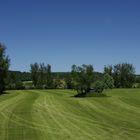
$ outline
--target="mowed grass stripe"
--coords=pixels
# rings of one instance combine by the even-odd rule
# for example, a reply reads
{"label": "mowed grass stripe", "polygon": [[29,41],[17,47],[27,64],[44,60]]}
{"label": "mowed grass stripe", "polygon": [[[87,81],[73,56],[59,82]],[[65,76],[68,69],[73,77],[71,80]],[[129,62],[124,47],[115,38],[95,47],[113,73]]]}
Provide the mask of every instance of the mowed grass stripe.
{"label": "mowed grass stripe", "polygon": [[[32,110],[30,106],[34,100],[34,97],[30,97],[36,94],[28,94],[28,91],[27,93],[22,91],[15,91],[13,92],[18,92],[17,98],[16,96],[13,100],[13,97],[9,102],[9,100],[4,104],[3,111],[1,113],[5,120],[4,123],[5,127],[3,127],[0,129],[5,128],[3,129],[4,131],[2,132],[5,132],[5,135],[0,135],[2,140],[3,136],[6,139],[19,139],[21,136],[24,140],[26,137],[24,135],[28,136],[27,138],[30,138],[30,135],[27,135],[28,130],[29,126],[25,127],[26,123],[25,124],[24,120],[29,121],[30,121],[30,111]],[[33,133],[32,132],[30,129],[29,134]],[[31,135],[36,135],[36,133],[35,133]],[[19,117],[21,119],[16,119]],[[20,98],[21,97],[23,98]],[[13,104],[10,104],[11,103]]]}
{"label": "mowed grass stripe", "polygon": [[[5,96],[5,100],[1,102],[0,103],[0,115],[1,113],[0,117],[0,121],[1,119],[0,124],[0,139],[6,139],[7,135],[8,128],[8,124],[9,116],[8,119],[2,115],[4,111],[8,108],[12,110],[16,104],[16,103],[20,101],[20,99],[23,99],[24,97],[24,95],[22,94],[17,94],[17,92],[13,93],[13,96],[12,96],[9,94],[3,96]],[[10,114],[9,115],[10,117]]]}

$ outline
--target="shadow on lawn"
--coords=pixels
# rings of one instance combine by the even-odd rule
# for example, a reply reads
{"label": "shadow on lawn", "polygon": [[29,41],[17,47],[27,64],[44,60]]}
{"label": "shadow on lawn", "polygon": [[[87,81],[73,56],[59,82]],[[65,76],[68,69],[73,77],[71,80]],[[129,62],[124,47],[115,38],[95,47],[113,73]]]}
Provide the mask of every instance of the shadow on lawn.
{"label": "shadow on lawn", "polygon": [[101,93],[103,94],[97,93],[88,93],[86,94],[77,94],[73,96],[70,97],[76,98],[80,98],[93,97],[105,98],[112,97],[105,94]]}

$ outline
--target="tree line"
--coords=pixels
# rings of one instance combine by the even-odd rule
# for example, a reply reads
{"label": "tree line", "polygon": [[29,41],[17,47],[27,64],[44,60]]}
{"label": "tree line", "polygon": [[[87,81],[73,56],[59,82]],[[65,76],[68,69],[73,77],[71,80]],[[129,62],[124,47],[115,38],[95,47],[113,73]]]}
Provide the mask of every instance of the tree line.
{"label": "tree line", "polygon": [[6,89],[24,89],[26,84],[31,85],[27,88],[44,89],[50,89],[61,88],[74,89],[76,90],[78,94],[76,95],[85,95],[91,91],[92,90],[98,93],[103,93],[101,92],[105,89],[120,88],[131,88],[134,86],[135,82],[140,82],[140,78],[135,76],[135,69],[133,65],[128,63],[124,63],[113,65],[106,66],[104,67],[104,71],[102,74],[98,73],[95,72],[93,66],[91,65],[87,65],[83,64],[82,66],[73,65],[71,69],[71,72],[67,73],[60,73],[58,77],[57,73],[53,73],[50,64],[45,65],[44,63],[35,63],[30,65],[30,72],[26,73],[16,72],[11,72],[9,71],[10,61],[9,57],[6,54],[6,47],[2,44],[0,42],[0,93],[1,93]]}

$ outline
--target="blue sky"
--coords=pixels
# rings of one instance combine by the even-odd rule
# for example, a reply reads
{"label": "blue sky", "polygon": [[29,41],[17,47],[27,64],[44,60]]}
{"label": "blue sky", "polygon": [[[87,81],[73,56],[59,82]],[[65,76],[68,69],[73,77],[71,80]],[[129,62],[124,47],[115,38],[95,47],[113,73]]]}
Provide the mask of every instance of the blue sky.
{"label": "blue sky", "polygon": [[51,63],[53,71],[70,71],[72,64],[82,65],[83,64],[92,64],[96,71],[103,71],[104,65],[113,64],[124,62],[133,63],[136,68],[136,73],[140,73],[140,25],[140,0],[0,0],[0,41],[4,43],[7,47],[7,53],[11,59],[11,65],[10,69],[24,71],[29,71],[31,63],[38,62]]}

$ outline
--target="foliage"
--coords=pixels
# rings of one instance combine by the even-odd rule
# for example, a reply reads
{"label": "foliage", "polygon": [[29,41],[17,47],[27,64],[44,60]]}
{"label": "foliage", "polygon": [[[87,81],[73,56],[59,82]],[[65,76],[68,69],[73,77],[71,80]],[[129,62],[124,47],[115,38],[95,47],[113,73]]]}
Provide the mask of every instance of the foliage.
{"label": "foliage", "polygon": [[53,80],[51,70],[51,65],[48,64],[47,66],[43,63],[39,64],[37,63],[33,63],[35,64],[31,64],[31,76],[34,86],[38,88],[53,88]]}
{"label": "foliage", "polygon": [[8,73],[7,80],[6,79],[7,83],[7,84],[6,88],[9,89],[24,89],[24,86],[22,81],[21,80],[20,75],[19,75],[15,73]]}
{"label": "foliage", "polygon": [[65,83],[65,81],[58,78],[56,78],[55,80],[54,78],[53,84],[53,88],[56,89],[65,89],[66,88]]}
{"label": "foliage", "polygon": [[6,89],[10,90],[11,89],[23,89],[27,87],[27,89],[32,88],[32,86],[30,86],[30,87],[23,84],[25,80],[27,83],[31,78],[31,74],[29,72],[25,72],[13,71],[8,71],[6,81]]}
{"label": "foliage", "polygon": [[47,67],[47,72],[46,79],[47,83],[46,88],[51,89],[53,88],[53,81],[51,69],[51,65],[48,64]]}
{"label": "foliage", "polygon": [[105,67],[104,72],[109,74],[109,75],[113,77],[114,81],[114,84],[116,88],[131,88],[135,82],[135,69],[133,65],[132,64],[124,63],[120,63],[122,64],[117,64],[113,66]]}
{"label": "foliage", "polygon": [[36,63],[30,65],[31,69],[31,76],[34,86],[36,87],[38,83],[39,76],[38,72],[39,74],[39,65]]}
{"label": "foliage", "polygon": [[34,86],[32,81],[24,81],[23,84],[24,88],[27,89],[34,89]]}
{"label": "foliage", "polygon": [[18,80],[20,81],[16,81],[16,84],[15,87],[16,85],[15,89],[25,89],[25,88],[22,81]]}
{"label": "foliage", "polygon": [[114,66],[114,75],[115,85],[116,87],[127,88],[131,88],[135,81],[135,77],[134,73],[135,75],[135,70],[132,64],[122,63],[123,64],[118,64]]}
{"label": "foliage", "polygon": [[94,80],[93,66],[91,65],[82,65],[81,67],[79,66],[73,65],[72,68],[71,75],[72,73],[72,78],[74,85],[74,89],[77,90],[78,95],[79,94],[85,94],[89,92],[91,87],[91,85]]}
{"label": "foliage", "polygon": [[104,69],[104,73],[109,75],[112,76],[113,76],[113,66],[111,65],[107,66],[105,66]]}
{"label": "foliage", "polygon": [[112,76],[111,76],[107,73],[105,73],[103,79],[104,89],[110,89],[114,88],[114,80]]}
{"label": "foliage", "polygon": [[134,88],[140,88],[140,83],[136,83],[131,87]]}
{"label": "foliage", "polygon": [[135,81],[136,83],[140,83],[140,75],[136,75],[136,80]]}
{"label": "foliage", "polygon": [[95,83],[95,87],[93,88],[95,88],[95,92],[100,93],[102,93],[104,89],[104,83],[102,81],[98,81]]}
{"label": "foliage", "polygon": [[139,82],[137,88],[140,88],[140,84]]}
{"label": "foliage", "polygon": [[65,78],[66,88],[69,89],[73,89],[74,88],[74,84],[72,78],[72,76],[70,75]]}
{"label": "foliage", "polygon": [[0,43],[0,93],[1,93],[5,90],[6,82],[7,72],[9,68],[10,63],[10,59],[9,59],[7,55],[6,57],[6,52],[5,51],[6,49],[4,45]]}

